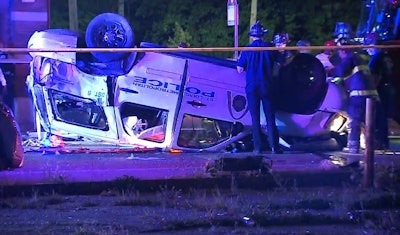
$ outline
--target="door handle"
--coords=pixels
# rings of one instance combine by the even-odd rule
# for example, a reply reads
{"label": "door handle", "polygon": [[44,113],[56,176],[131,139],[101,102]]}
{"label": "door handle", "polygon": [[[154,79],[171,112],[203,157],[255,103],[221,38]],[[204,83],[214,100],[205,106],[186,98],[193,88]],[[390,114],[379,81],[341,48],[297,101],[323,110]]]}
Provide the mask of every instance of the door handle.
{"label": "door handle", "polygon": [[206,106],[206,105],[199,101],[193,101],[195,100],[191,101],[188,101],[187,103],[193,106],[201,107]]}

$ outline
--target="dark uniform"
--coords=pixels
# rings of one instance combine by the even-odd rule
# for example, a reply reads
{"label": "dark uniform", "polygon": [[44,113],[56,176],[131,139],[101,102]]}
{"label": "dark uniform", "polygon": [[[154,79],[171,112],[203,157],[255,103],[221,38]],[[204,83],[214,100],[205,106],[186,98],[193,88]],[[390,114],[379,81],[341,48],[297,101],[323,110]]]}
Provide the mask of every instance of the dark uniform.
{"label": "dark uniform", "polygon": [[348,113],[350,117],[350,131],[348,139],[348,147],[350,152],[355,153],[359,152],[360,148],[360,143],[361,125],[364,121],[366,109],[366,97],[378,97],[368,65],[368,60],[358,53],[348,50],[347,49],[347,54],[337,66],[330,71],[330,76],[341,78],[335,81],[342,81],[349,94],[349,100]]}
{"label": "dark uniform", "polygon": [[[6,88],[3,88],[1,92],[3,101],[13,112],[14,110],[14,98],[15,96],[14,92],[15,68],[14,64],[8,63],[3,63],[1,64],[0,65],[1,71],[2,71],[7,84]],[[3,59],[7,59],[7,55],[1,52],[0,53],[0,58]]]}
{"label": "dark uniform", "polygon": [[393,62],[389,56],[385,51],[379,51],[372,56],[369,65],[371,72],[374,77],[375,83],[377,87],[377,91],[379,95],[381,107],[382,112],[377,115],[377,122],[376,145],[375,143],[376,149],[389,149],[388,126],[388,119],[391,115],[394,99],[395,91],[392,84],[392,72]]}
{"label": "dark uniform", "polygon": [[[261,102],[267,122],[268,139],[270,147],[274,153],[280,153],[281,151],[279,147],[279,135],[275,121],[275,93],[276,89],[274,88],[275,84],[273,77],[273,67],[275,62],[284,63],[284,57],[277,51],[243,51],[240,56],[237,64],[238,68],[246,70],[246,93],[249,109],[252,119],[252,124],[254,152],[259,153],[262,149],[260,118],[260,102]],[[273,45],[262,40],[263,32],[262,26],[257,22],[252,28],[249,33],[249,35],[254,37],[253,42],[247,45],[247,47],[271,47]]]}

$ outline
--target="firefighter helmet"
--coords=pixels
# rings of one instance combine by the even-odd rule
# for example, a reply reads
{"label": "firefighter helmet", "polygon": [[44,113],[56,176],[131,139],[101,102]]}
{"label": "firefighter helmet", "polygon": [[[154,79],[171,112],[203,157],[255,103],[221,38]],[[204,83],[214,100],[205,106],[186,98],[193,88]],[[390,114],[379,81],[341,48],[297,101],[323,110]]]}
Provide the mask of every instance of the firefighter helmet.
{"label": "firefighter helmet", "polygon": [[351,27],[349,23],[343,22],[337,22],[335,28],[335,32],[334,30],[333,36],[337,38],[350,38],[352,33]]}
{"label": "firefighter helmet", "polygon": [[332,40],[330,40],[325,42],[324,41],[324,46],[334,46],[335,44],[336,43]]}
{"label": "firefighter helmet", "polygon": [[288,33],[278,33],[274,35],[273,39],[273,43],[276,45],[287,44],[289,41],[289,37]]}
{"label": "firefighter helmet", "polygon": [[256,23],[254,23],[250,29],[250,31],[248,33],[249,36],[258,37],[263,37],[268,31],[268,29],[264,29],[263,26],[259,20],[257,20]]}
{"label": "firefighter helmet", "polygon": [[305,40],[299,40],[296,45],[297,46],[311,46],[311,43],[309,41]]}

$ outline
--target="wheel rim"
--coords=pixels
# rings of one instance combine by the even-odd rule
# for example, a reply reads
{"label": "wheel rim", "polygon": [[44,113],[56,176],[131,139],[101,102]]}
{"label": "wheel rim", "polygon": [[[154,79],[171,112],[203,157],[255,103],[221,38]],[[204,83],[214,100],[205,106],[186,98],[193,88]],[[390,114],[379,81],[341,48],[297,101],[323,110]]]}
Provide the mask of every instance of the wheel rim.
{"label": "wheel rim", "polygon": [[98,34],[95,38],[93,38],[96,45],[100,47],[113,48],[124,47],[126,40],[125,31],[122,25],[114,22],[115,23],[106,24],[99,26],[97,30]]}

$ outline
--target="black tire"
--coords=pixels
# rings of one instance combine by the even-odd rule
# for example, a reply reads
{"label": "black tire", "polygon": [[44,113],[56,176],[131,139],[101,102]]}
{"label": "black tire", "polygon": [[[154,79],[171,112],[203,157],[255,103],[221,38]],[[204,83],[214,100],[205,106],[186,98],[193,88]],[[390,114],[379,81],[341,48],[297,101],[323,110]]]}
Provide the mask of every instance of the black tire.
{"label": "black tire", "polygon": [[326,95],[328,87],[326,80],[326,72],[321,62],[311,54],[300,53],[295,56],[290,64],[281,68],[279,72],[278,87],[279,88],[277,101],[279,110],[299,114],[311,114],[318,110]]}
{"label": "black tire", "polygon": [[7,106],[0,102],[0,170],[21,167],[23,163],[23,150],[21,137],[17,123],[14,118],[11,111]]}
{"label": "black tire", "polygon": [[[92,19],[87,28],[85,38],[87,47],[92,48],[129,48],[133,46],[134,40],[134,35],[133,30],[128,22],[125,18],[120,15],[112,13],[104,13],[99,15]],[[92,52],[92,55],[97,59],[102,62],[108,62],[118,60],[126,56],[127,52]]]}

